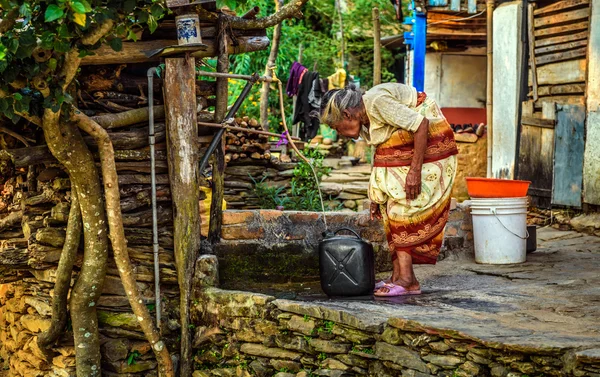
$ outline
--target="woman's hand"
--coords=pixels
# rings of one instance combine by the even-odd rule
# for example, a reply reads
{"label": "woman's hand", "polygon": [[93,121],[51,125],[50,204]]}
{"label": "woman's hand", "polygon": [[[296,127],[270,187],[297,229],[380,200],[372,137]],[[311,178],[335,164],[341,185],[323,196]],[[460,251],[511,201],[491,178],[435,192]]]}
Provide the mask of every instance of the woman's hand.
{"label": "woman's hand", "polygon": [[421,191],[421,168],[415,168],[411,167],[406,177],[406,181],[405,188],[407,199],[412,200],[416,199],[420,195]]}
{"label": "woman's hand", "polygon": [[374,219],[380,220],[382,219],[382,215],[381,213],[379,204],[374,202],[371,202],[370,207],[370,219],[372,220],[376,220]]}

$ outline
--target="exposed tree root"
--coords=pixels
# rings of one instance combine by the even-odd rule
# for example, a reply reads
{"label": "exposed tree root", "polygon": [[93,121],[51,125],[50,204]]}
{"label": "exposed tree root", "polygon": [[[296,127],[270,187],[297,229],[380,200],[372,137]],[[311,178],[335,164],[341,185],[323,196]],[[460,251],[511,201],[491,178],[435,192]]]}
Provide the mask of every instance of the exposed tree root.
{"label": "exposed tree root", "polygon": [[167,347],[161,339],[148,310],[137,287],[132,265],[128,255],[121,212],[119,188],[113,147],[110,137],[103,127],[76,109],[72,117],[77,123],[80,128],[95,138],[99,149],[106,201],[106,209],[110,231],[110,237],[116,264],[126,293],[133,311],[147,339],[151,344],[159,365],[159,375],[165,377],[174,377],[173,365]]}
{"label": "exposed tree root", "polygon": [[70,285],[73,266],[77,256],[77,252],[80,241],[82,226],[82,218],[78,195],[75,188],[73,187],[71,193],[72,200],[67,227],[65,241],[59,262],[57,272],[57,278],[54,289],[54,293],[52,301],[52,318],[51,327],[45,332],[39,335],[37,341],[40,348],[49,360],[52,355],[51,351],[51,347],[62,334],[67,321],[67,298]]}

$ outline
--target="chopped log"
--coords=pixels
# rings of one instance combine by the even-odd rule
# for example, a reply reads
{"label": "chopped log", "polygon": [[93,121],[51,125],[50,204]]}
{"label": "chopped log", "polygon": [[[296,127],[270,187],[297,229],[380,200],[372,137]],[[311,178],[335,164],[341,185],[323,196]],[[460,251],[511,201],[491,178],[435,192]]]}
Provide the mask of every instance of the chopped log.
{"label": "chopped log", "polygon": [[[137,161],[135,162],[116,162],[116,168],[118,172],[128,171],[142,173],[151,174],[151,166],[150,161]],[[157,174],[163,173],[167,173],[167,164],[164,160],[162,161],[156,161],[155,165]]]}
{"label": "chopped log", "polygon": [[[138,192],[137,194],[125,197],[121,197],[120,203],[121,205],[121,209],[123,213],[135,210],[144,207],[149,207],[151,204],[150,188],[146,188],[146,190]],[[164,186],[157,186],[157,201],[162,202],[171,202],[170,192],[169,188]],[[131,187],[133,186],[127,186],[124,188]]]}
{"label": "chopped log", "polygon": [[[11,157],[16,168],[20,168],[33,165],[57,163],[57,161],[45,145],[26,148],[13,149],[6,151]],[[126,149],[139,148],[148,146],[148,134],[146,129],[139,129],[133,131],[117,132],[109,134],[114,147],[117,149]],[[165,130],[164,123],[160,123],[156,125],[157,129],[156,138],[157,142],[161,142],[165,140]],[[88,146],[95,147],[96,144],[92,137],[85,137],[84,140]],[[127,154],[121,154],[117,152],[115,157],[120,157]],[[159,152],[157,158],[161,158],[164,154]]]}
{"label": "chopped log", "polygon": [[[159,61],[161,57],[155,56],[149,59],[146,55],[145,52],[163,48],[174,45],[174,40],[153,40],[151,41],[124,42],[121,51],[116,52],[109,46],[104,45],[95,51],[95,55],[88,56],[82,59],[81,65],[129,64],[132,63],[141,63],[155,61]],[[262,50],[267,48],[270,42],[268,37],[264,36],[250,36],[237,38],[238,45],[229,44],[228,48],[230,54],[237,54]],[[208,46],[207,50],[194,53],[190,55],[195,58],[212,57],[217,56],[216,40],[207,39],[202,42]]]}
{"label": "chopped log", "polygon": [[[128,174],[124,175],[119,175],[118,178],[119,185],[133,185],[144,184],[148,185],[151,184],[151,176],[142,174]],[[156,183],[164,185],[169,183],[169,176],[166,174],[157,174],[156,177]]]}
{"label": "chopped log", "polygon": [[56,247],[62,247],[65,241],[65,237],[66,235],[65,230],[56,228],[43,228],[38,230],[35,236],[36,241],[44,245]]}
{"label": "chopped log", "polygon": [[0,249],[0,266],[23,267],[27,267],[27,262],[29,258],[29,252],[27,248],[22,248],[20,249]]}
{"label": "chopped log", "polygon": [[[129,245],[147,246],[152,244],[152,229],[146,228],[125,228],[125,235]],[[159,243],[162,247],[166,248],[173,249],[173,233],[172,229],[163,228],[159,228]]]}
{"label": "chopped log", "polygon": [[[146,149],[141,150],[115,150],[115,161],[146,161],[151,159],[150,151]],[[165,150],[156,150],[155,153],[155,159],[158,161],[166,161],[167,158]]]}
{"label": "chopped log", "polygon": [[[111,114],[93,117],[92,119],[106,129],[111,129],[129,126],[140,123],[148,122],[149,116],[148,108],[147,107],[115,114]],[[163,106],[154,107],[154,119],[163,119],[165,114]]]}
{"label": "chopped log", "polygon": [[[135,76],[130,74],[122,73],[117,77],[106,77],[100,74],[93,73],[88,75],[84,75],[80,80],[83,89],[90,92],[103,91],[115,91],[129,94],[140,95],[147,95],[148,89],[148,82],[146,77]],[[212,96],[215,92],[215,81],[210,81],[198,80],[196,83],[196,94],[200,96]],[[161,93],[163,80],[155,77],[153,81],[153,91],[157,94]]]}
{"label": "chopped log", "polygon": [[9,213],[9,215],[1,219],[0,220],[0,231],[14,227],[20,224],[23,217],[23,212],[21,211],[16,211],[18,212],[13,212]]}
{"label": "chopped log", "polygon": [[[152,210],[150,209],[145,210],[133,213],[123,213],[123,225],[129,227],[152,227]],[[157,206],[157,220],[159,225],[163,225],[171,223],[173,220],[173,213],[170,207],[162,206]]]}

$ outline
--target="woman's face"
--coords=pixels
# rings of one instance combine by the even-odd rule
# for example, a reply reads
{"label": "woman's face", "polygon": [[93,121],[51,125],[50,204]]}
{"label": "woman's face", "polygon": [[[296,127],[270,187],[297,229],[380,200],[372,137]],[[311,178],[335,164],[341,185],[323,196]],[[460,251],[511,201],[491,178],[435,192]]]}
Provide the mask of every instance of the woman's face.
{"label": "woman's face", "polygon": [[355,139],[359,137],[362,125],[361,118],[358,110],[354,111],[344,110],[344,120],[332,126],[340,134],[347,137]]}

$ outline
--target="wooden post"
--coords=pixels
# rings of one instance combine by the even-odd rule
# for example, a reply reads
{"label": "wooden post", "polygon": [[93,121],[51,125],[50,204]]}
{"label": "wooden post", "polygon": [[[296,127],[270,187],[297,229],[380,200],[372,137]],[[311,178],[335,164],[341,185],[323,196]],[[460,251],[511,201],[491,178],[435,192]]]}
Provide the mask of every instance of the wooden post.
{"label": "wooden post", "polygon": [[[273,41],[272,39],[270,54],[266,65],[265,72],[265,77],[272,77],[271,69],[275,67],[279,46],[282,24],[278,24],[274,27],[273,36]],[[263,130],[267,131],[269,130],[268,117],[270,83],[265,81],[262,85],[260,104],[260,121]],[[275,0],[275,8],[276,12],[280,10],[283,5],[283,0]]]}
{"label": "wooden post", "polygon": [[200,198],[198,162],[199,158],[196,140],[198,136],[196,108],[195,77],[195,59],[187,56],[183,58],[167,58],[164,85],[167,127],[168,167],[171,187],[174,229],[174,252],[180,291],[181,349],[180,376],[189,377],[193,371],[192,340],[189,323],[191,285],[194,265],[201,246],[201,223],[199,206]]}
{"label": "wooden post", "polygon": [[381,52],[380,19],[379,10],[377,7],[373,7],[372,11],[373,23],[374,49],[374,63],[373,82],[373,86],[381,84]]}
{"label": "wooden post", "polygon": [[[225,162],[224,143],[222,141],[216,149],[213,157],[212,182],[212,194],[208,240],[212,245],[220,241],[222,221],[223,216],[222,211],[222,207],[224,196],[224,182]],[[222,14],[217,21],[218,49],[217,72],[227,73],[229,69],[227,26]],[[228,102],[228,78],[217,78],[215,114],[215,122],[221,123],[226,114]]]}
{"label": "wooden post", "polygon": [[486,34],[487,42],[487,77],[486,100],[487,140],[487,177],[491,178],[493,174],[492,168],[493,142],[493,20],[494,0],[486,0],[486,10],[487,36]]}
{"label": "wooden post", "polygon": [[536,102],[538,98],[538,93],[537,72],[535,54],[535,46],[534,23],[534,14],[535,4],[529,2],[527,11],[528,13],[528,33],[529,59],[532,78],[533,90],[533,98]]}

